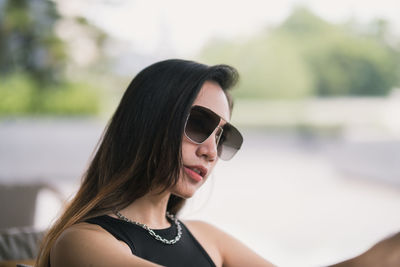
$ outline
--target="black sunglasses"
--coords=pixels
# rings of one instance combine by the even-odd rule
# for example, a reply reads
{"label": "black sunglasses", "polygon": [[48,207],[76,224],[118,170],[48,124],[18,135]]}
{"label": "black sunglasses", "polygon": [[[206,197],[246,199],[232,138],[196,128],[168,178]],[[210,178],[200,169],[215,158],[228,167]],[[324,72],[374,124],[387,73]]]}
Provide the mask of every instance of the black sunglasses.
{"label": "black sunglasses", "polygon": [[184,132],[188,139],[197,144],[201,144],[209,138],[215,130],[217,130],[216,134],[217,152],[219,157],[224,160],[230,160],[236,153],[240,149],[243,142],[243,138],[240,132],[231,124],[227,122],[226,124],[221,127],[219,125],[222,118],[211,110],[201,106],[193,106],[187,119]]}

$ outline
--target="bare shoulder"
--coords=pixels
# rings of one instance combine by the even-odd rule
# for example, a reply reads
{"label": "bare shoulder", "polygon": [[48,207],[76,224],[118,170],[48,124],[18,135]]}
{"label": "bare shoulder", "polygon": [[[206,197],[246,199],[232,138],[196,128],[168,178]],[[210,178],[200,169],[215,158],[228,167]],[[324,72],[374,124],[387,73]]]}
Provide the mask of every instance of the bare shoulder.
{"label": "bare shoulder", "polygon": [[195,237],[212,247],[217,251],[221,260],[221,264],[216,266],[257,266],[270,267],[275,265],[270,263],[245,245],[240,241],[229,234],[207,222],[199,221],[186,221],[184,222]]}
{"label": "bare shoulder", "polygon": [[115,238],[110,234],[99,226],[87,223],[79,223],[64,230],[58,238],[51,250],[50,259],[52,267],[77,266],[139,266],[158,266],[133,255],[128,246]]}
{"label": "bare shoulder", "polygon": [[101,241],[100,244],[104,244],[103,246],[111,245],[111,246],[115,245],[115,241],[110,234],[109,234],[99,226],[97,225],[86,223],[79,223],[67,228],[67,229],[62,232],[56,241],[52,251],[57,252],[58,250],[82,245],[83,244],[87,244],[98,241],[97,242]]}
{"label": "bare shoulder", "polygon": [[197,220],[185,220],[184,222],[186,226],[191,230],[189,231],[198,231],[204,234],[208,233],[213,234],[221,234],[224,232],[211,224],[203,221]]}
{"label": "bare shoulder", "polygon": [[187,220],[189,221],[184,221],[185,224],[195,237],[200,239],[204,239],[204,242],[209,243],[210,243],[216,247],[220,252],[223,247],[223,245],[227,240],[230,236],[222,230],[211,224],[203,221],[197,220]]}

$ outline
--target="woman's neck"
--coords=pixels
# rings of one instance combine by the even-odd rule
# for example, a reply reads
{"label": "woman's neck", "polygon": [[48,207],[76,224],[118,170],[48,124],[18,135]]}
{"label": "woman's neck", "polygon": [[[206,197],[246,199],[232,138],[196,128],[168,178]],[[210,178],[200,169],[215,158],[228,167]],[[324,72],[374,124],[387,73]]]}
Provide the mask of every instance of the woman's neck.
{"label": "woman's neck", "polygon": [[170,193],[163,193],[159,194],[150,192],[141,198],[137,199],[125,208],[119,211],[122,214],[129,219],[137,222],[145,224],[149,227],[153,229],[161,229],[166,228],[170,226],[170,224],[166,218],[166,214],[167,204],[169,199]]}

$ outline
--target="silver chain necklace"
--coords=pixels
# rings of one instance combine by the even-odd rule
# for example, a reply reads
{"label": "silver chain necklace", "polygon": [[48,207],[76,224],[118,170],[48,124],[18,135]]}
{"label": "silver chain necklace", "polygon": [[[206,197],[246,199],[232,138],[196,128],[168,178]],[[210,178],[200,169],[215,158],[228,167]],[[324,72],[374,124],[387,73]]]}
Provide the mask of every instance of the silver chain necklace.
{"label": "silver chain necklace", "polygon": [[135,221],[133,221],[123,215],[118,211],[114,209],[114,214],[120,219],[125,221],[139,226],[143,228],[148,231],[150,235],[154,237],[157,240],[163,243],[170,245],[174,244],[179,241],[182,235],[182,228],[180,223],[178,219],[167,211],[166,216],[172,220],[175,224],[177,229],[177,234],[175,238],[170,240],[164,238],[157,234],[145,224],[140,223]]}

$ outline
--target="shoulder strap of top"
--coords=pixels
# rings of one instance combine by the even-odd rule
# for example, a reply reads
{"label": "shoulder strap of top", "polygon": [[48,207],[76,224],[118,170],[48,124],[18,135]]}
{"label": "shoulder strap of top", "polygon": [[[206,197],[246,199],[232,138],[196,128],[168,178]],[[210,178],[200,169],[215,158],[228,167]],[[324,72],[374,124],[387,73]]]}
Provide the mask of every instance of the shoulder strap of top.
{"label": "shoulder strap of top", "polygon": [[188,234],[188,235],[193,242],[199,250],[207,260],[209,262],[210,266],[216,266],[215,264],[209,255],[203,247],[192,234],[188,228],[180,221],[183,227]]}

